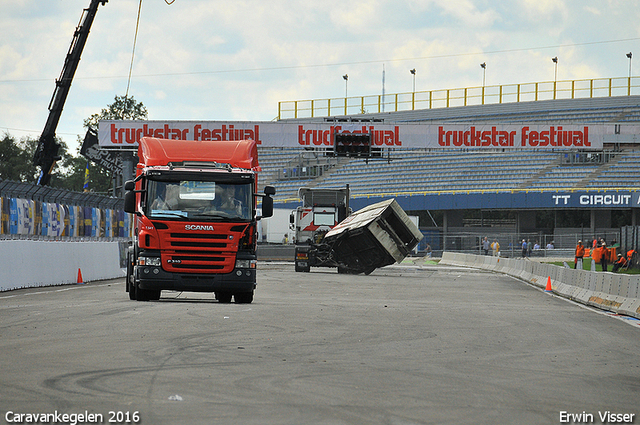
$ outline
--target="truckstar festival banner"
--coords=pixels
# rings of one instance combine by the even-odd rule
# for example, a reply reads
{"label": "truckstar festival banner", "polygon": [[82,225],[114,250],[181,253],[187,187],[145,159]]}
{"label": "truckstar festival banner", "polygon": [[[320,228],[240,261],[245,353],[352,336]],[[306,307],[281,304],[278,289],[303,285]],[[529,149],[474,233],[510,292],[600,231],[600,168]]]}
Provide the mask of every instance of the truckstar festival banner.
{"label": "truckstar festival banner", "polygon": [[638,126],[623,126],[610,124],[574,125],[522,124],[518,125],[474,124],[465,125],[431,124],[340,123],[225,122],[215,121],[142,121],[104,120],[99,123],[99,145],[101,149],[116,150],[122,149],[135,150],[141,137],[149,137],[204,141],[216,141],[249,139],[257,141],[262,147],[307,147],[324,148],[332,146],[332,133],[372,133],[373,147],[448,149],[472,148],[543,149],[602,149],[606,139],[615,141],[622,127],[625,136],[640,134]]}

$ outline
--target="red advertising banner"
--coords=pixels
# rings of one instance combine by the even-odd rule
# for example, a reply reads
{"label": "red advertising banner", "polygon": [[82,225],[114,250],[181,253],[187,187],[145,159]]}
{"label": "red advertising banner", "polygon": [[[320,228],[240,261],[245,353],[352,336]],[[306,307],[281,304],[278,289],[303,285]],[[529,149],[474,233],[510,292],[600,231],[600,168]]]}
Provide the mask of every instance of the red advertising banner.
{"label": "red advertising banner", "polygon": [[[144,136],[161,138],[206,141],[242,140],[247,139],[256,140],[261,147],[331,147],[333,133],[371,133],[374,147],[449,149],[472,148],[544,149],[602,149],[605,142],[615,142],[620,133],[621,125],[605,124],[571,125],[528,124],[457,124],[345,123],[233,122],[207,121],[142,121],[104,120],[99,123],[99,145],[101,149],[114,150],[124,149],[133,150],[137,149],[139,139]],[[640,134],[638,126],[625,126],[622,134]]]}

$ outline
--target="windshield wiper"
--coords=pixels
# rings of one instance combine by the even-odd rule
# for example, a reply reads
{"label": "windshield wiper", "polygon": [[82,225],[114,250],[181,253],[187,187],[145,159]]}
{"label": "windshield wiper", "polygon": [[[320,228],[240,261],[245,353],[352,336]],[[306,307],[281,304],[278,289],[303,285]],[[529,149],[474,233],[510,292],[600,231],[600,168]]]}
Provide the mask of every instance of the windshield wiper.
{"label": "windshield wiper", "polygon": [[151,212],[151,216],[155,217],[156,216],[166,216],[183,218],[187,218],[187,213],[185,212],[179,211],[181,212],[173,211],[161,211],[157,210]]}
{"label": "windshield wiper", "polygon": [[200,213],[194,214],[193,217],[201,217],[218,218],[226,220],[231,220],[236,218],[238,217],[232,217],[227,214],[223,214],[215,212],[202,212]]}
{"label": "windshield wiper", "polygon": [[220,219],[226,221],[247,221],[248,219],[235,215],[230,215],[226,213],[222,212],[202,212],[193,215],[192,217],[203,217]]}

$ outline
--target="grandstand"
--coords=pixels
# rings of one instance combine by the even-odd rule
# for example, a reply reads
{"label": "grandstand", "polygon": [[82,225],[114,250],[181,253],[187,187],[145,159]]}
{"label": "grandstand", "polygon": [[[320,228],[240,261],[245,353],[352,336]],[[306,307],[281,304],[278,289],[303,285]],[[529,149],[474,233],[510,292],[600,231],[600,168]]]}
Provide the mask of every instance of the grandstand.
{"label": "grandstand", "polygon": [[[313,167],[322,161],[321,155],[298,149],[262,149],[260,155],[263,170],[262,183],[274,184],[277,189],[276,201],[285,202],[297,198],[297,188],[304,186],[328,188],[344,187],[348,182],[355,197],[399,193],[489,190],[621,189],[640,189],[640,153],[638,144],[606,146],[606,157],[591,155],[576,162],[567,160],[568,153],[559,151],[501,150],[469,149],[452,152],[433,150],[400,149],[390,150],[382,159],[324,159],[326,165],[321,175],[300,177],[300,169]],[[402,123],[541,123],[570,124],[640,122],[640,96],[622,96],[607,98],[549,100],[545,101],[406,111],[381,114],[365,114],[354,117],[332,117],[333,120],[351,118]],[[327,118],[290,120],[304,122],[323,121]]]}
{"label": "grandstand", "polygon": [[[456,150],[391,148],[385,150],[382,158],[369,159],[324,157],[320,152],[289,148],[261,148],[262,184],[271,184],[277,187],[276,207],[291,208],[298,204],[297,193],[298,187],[339,188],[349,184],[356,205],[371,203],[387,197],[413,198],[425,197],[430,210],[451,209],[451,197],[441,204],[434,195],[451,194],[462,209],[489,209],[467,196],[476,193],[556,193],[561,190],[568,193],[628,192],[640,191],[640,143],[634,142],[640,135],[634,135],[618,143],[606,143],[601,151],[560,150],[490,149],[469,148]],[[357,115],[292,119],[281,121],[297,123],[360,121],[413,124],[537,124],[564,125],[608,123],[627,124],[640,122],[640,95],[610,97],[548,100],[527,102],[492,104]],[[610,212],[598,211],[587,224],[595,234],[598,229],[611,227]],[[518,220],[517,231],[540,231],[524,221],[535,221],[529,213]],[[514,203],[513,211],[532,209],[531,205]],[[461,230],[463,220],[455,220],[457,230]],[[630,224],[636,224],[635,210]]]}

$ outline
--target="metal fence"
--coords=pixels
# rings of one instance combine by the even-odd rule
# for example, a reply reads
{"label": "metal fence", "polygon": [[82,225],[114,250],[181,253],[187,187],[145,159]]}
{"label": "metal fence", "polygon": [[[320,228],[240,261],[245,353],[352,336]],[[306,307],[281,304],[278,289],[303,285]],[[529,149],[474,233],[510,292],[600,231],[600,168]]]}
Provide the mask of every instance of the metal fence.
{"label": "metal fence", "polygon": [[26,183],[10,181],[0,181],[0,239],[63,240],[87,241],[127,239],[131,237],[132,223],[130,215],[125,213],[123,199],[91,193],[77,192]]}
{"label": "metal fence", "polygon": [[124,199],[106,196],[88,192],[78,192],[44,186],[28,183],[3,180],[0,183],[0,197],[28,199],[36,201],[78,206],[86,206],[95,208],[121,210],[124,206]]}

